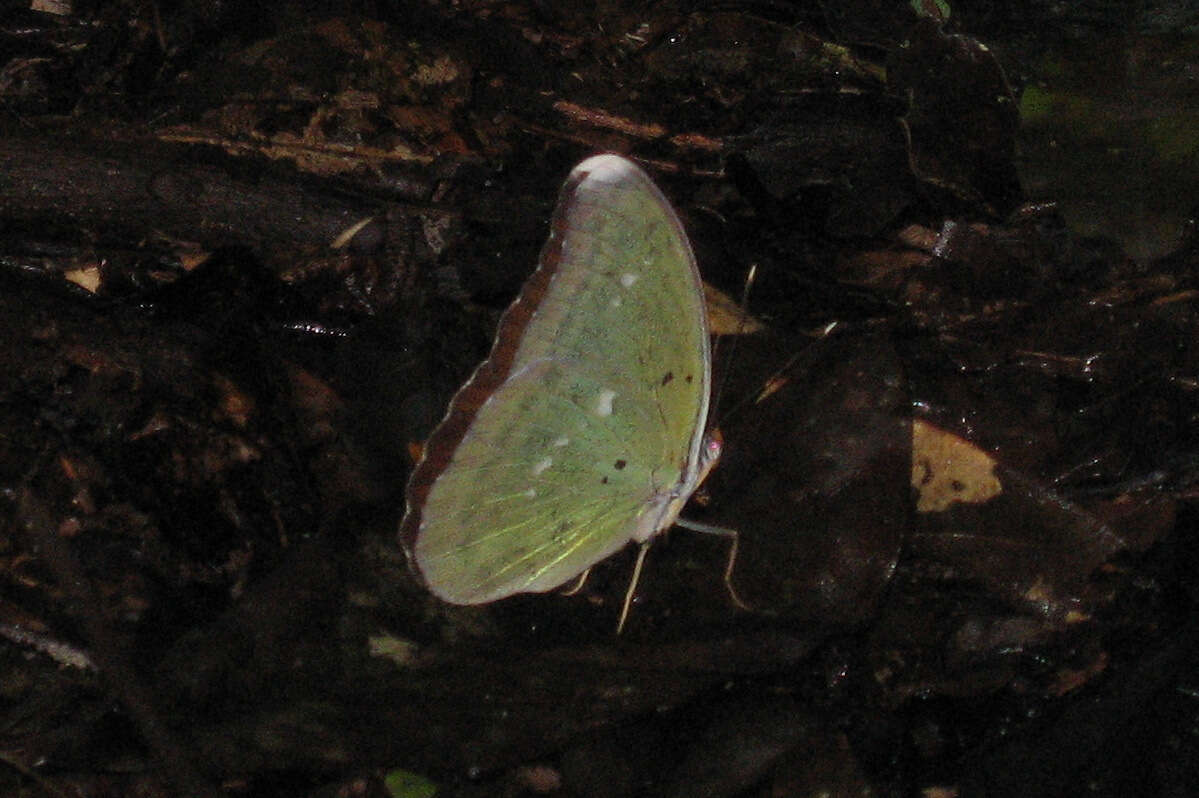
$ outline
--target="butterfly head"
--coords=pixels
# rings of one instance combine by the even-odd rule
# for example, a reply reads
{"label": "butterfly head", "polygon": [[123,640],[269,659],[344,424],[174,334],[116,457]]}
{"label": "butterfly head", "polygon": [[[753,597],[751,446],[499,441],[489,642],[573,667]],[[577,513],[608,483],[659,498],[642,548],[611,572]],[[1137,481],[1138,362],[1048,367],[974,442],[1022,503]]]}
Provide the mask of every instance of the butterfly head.
{"label": "butterfly head", "polygon": [[702,483],[719,459],[723,449],[723,437],[719,429],[713,428],[706,433],[702,442],[698,462],[698,476],[696,480],[696,486]]}

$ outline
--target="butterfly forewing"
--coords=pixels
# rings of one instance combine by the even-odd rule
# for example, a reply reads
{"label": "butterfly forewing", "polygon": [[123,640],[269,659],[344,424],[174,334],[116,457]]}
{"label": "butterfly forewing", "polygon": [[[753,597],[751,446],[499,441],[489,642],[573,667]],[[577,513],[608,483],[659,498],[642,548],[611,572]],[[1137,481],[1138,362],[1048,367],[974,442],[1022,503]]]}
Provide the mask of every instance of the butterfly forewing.
{"label": "butterfly forewing", "polygon": [[551,234],[537,271],[502,320],[492,352],[452,402],[446,418],[430,438],[425,457],[410,480],[403,541],[432,592],[454,603],[482,603],[518,592],[549,590],[567,581],[637,537],[646,537],[674,519],[646,518],[659,512],[666,496],[690,493],[694,486],[709,393],[710,361],[702,288],[685,233],[665,198],[642,171],[621,157],[594,157],[575,168],[562,191]]}

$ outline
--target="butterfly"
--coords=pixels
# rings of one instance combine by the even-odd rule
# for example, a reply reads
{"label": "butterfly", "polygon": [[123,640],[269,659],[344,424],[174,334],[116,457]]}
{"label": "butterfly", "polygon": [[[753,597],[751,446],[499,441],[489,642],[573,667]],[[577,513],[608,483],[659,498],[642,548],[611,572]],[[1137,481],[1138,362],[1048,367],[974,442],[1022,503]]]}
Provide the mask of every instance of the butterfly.
{"label": "butterfly", "polygon": [[[631,542],[643,544],[620,620],[623,627],[648,540],[676,523],[707,531],[731,532],[679,520],[680,511],[721,454],[719,435],[705,433],[713,374],[702,280],[684,228],[663,193],[637,165],[619,155],[603,153],[576,165],[561,190],[550,233],[536,270],[502,318],[491,352],[454,397],[410,478],[400,539],[415,569],[433,594],[454,604],[481,604],[523,592],[543,592],[559,587]],[[735,536],[725,583],[731,573]]]}

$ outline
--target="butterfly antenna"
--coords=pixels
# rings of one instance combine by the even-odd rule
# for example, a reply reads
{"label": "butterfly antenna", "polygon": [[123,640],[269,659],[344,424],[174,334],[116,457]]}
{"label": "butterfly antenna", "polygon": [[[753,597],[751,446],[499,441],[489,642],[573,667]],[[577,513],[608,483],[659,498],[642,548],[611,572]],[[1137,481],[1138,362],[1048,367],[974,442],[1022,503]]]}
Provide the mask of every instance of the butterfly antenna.
{"label": "butterfly antenna", "polygon": [[[748,300],[751,289],[756,277],[758,263],[753,263],[749,268],[743,288],[740,303],[740,311],[737,329],[730,344],[727,362],[730,366],[724,370],[712,402],[713,407],[719,407],[720,400],[728,383],[730,376],[739,339],[744,333],[749,316],[747,312]],[[720,342],[718,338],[716,346],[719,347]]]}
{"label": "butterfly antenna", "polygon": [[630,582],[623,603],[616,631],[617,635],[621,634],[629,613],[639,580],[645,558],[649,548],[649,540],[641,543]]}
{"label": "butterfly antenna", "polygon": [[[725,412],[726,417],[736,415],[746,404],[758,404],[773,393],[782,382],[782,377],[791,369],[793,365],[804,357],[802,352],[791,356],[784,364],[763,381],[763,388],[755,395],[746,395]],[[808,334],[817,340],[821,340],[831,335],[841,324],[835,321],[827,324],[816,332]]]}

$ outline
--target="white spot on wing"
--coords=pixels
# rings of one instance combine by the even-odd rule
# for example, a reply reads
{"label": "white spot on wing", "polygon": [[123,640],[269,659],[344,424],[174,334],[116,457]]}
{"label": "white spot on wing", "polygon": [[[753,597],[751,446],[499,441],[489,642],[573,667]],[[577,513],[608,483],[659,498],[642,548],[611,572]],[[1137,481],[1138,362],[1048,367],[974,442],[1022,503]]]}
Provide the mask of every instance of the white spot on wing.
{"label": "white spot on wing", "polygon": [[550,467],[553,463],[553,459],[547,456],[535,464],[532,469],[533,476],[538,476]]}
{"label": "white spot on wing", "polygon": [[632,287],[636,283],[639,278],[638,274],[628,272],[621,275],[620,282],[623,287],[627,289]]}
{"label": "white spot on wing", "polygon": [[560,448],[565,446],[569,444],[570,440],[567,436],[560,436],[553,442],[553,446]]}
{"label": "white spot on wing", "polygon": [[605,417],[612,415],[613,401],[616,396],[616,391],[604,389],[601,393],[595,404],[594,411],[598,416]]}

